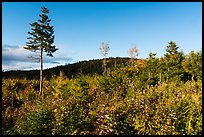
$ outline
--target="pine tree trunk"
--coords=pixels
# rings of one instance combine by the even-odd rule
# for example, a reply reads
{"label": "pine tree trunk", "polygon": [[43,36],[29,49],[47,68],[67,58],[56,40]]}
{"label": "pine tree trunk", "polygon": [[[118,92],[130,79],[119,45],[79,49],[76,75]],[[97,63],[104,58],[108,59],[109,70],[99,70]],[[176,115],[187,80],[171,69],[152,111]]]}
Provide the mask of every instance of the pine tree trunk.
{"label": "pine tree trunk", "polygon": [[151,76],[151,72],[149,70],[148,75],[148,81],[150,81]]}
{"label": "pine tree trunk", "polygon": [[191,80],[194,81],[194,75],[192,75]]}
{"label": "pine tree trunk", "polygon": [[160,84],[162,81],[162,76],[160,71]]}
{"label": "pine tree trunk", "polygon": [[42,97],[43,99],[43,93],[42,89],[43,83],[43,72],[42,74],[43,68],[43,61],[42,57],[43,53],[43,49],[41,47],[40,60],[40,67],[41,65],[40,72],[40,94]]}

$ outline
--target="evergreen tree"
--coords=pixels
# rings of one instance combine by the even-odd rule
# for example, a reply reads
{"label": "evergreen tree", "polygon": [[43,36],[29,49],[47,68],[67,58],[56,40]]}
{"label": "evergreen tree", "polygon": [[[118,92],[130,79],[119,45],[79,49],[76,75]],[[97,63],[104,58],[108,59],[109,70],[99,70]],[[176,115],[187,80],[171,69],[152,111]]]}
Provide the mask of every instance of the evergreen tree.
{"label": "evergreen tree", "polygon": [[159,60],[160,59],[156,58],[156,53],[154,53],[150,52],[149,54],[149,58],[147,58],[147,62],[148,66],[147,65],[148,69],[147,67],[148,71],[148,83],[151,84],[149,83],[154,83],[155,84],[157,82],[156,79],[158,76],[156,74],[158,71],[159,73],[158,68],[158,64]]}
{"label": "evergreen tree", "polygon": [[175,42],[171,41],[167,43],[170,45],[168,45],[166,50],[167,54],[165,55],[171,55],[176,54],[179,52],[177,50],[178,48]]}
{"label": "evergreen tree", "polygon": [[165,66],[166,71],[164,71],[166,80],[167,81],[171,79],[174,80],[181,80],[183,76],[182,73],[183,75],[183,68],[181,64],[182,60],[183,62],[184,57],[184,53],[181,51],[182,52],[178,52],[178,48],[176,43],[172,41],[168,42],[169,45],[167,47],[165,57],[164,59],[165,63],[164,68]]}
{"label": "evergreen tree", "polygon": [[40,94],[42,97],[43,99],[43,93],[42,89],[43,83],[43,72],[42,74],[43,68],[43,52],[46,52],[46,55],[52,57],[53,57],[52,53],[53,53],[57,50],[56,46],[53,45],[54,41],[54,27],[49,25],[51,20],[50,20],[47,15],[49,12],[49,10],[43,6],[41,10],[42,12],[42,13],[40,16],[39,14],[40,18],[38,21],[31,24],[32,30],[32,31],[27,33],[31,35],[31,36],[27,38],[30,41],[26,42],[26,46],[24,48],[33,52],[40,51],[40,67],[41,65],[40,74]]}
{"label": "evergreen tree", "polygon": [[193,51],[191,51],[187,57],[182,61],[182,65],[185,71],[186,72],[190,74],[191,76],[191,80],[202,79],[202,51],[196,53]]}

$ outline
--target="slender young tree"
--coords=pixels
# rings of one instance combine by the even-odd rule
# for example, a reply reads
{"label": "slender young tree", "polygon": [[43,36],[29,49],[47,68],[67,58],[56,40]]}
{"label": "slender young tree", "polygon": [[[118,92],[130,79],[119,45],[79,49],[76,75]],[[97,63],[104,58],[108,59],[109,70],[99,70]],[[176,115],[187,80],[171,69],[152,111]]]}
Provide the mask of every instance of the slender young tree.
{"label": "slender young tree", "polygon": [[106,71],[107,67],[106,69],[107,63],[106,58],[108,53],[109,53],[110,48],[108,43],[102,42],[101,47],[99,48],[101,53],[104,57],[103,64],[104,72],[106,72]]}
{"label": "slender young tree", "polygon": [[137,48],[135,44],[132,44],[132,46],[129,50],[128,53],[131,59],[130,62],[131,66],[132,66],[136,65],[133,63],[135,63],[135,59],[139,54],[138,48]]}
{"label": "slender young tree", "polygon": [[38,21],[31,24],[32,30],[32,31],[27,33],[31,35],[31,36],[27,38],[30,41],[26,42],[26,46],[23,48],[33,52],[39,51],[38,52],[40,53],[39,57],[40,65],[40,94],[42,97],[43,100],[43,93],[42,89],[43,83],[43,52],[46,52],[46,55],[52,57],[54,56],[52,54],[57,50],[56,46],[53,45],[54,41],[54,27],[49,25],[51,20],[50,20],[47,15],[49,12],[49,10],[43,6],[41,9],[42,13],[40,16],[40,18]]}

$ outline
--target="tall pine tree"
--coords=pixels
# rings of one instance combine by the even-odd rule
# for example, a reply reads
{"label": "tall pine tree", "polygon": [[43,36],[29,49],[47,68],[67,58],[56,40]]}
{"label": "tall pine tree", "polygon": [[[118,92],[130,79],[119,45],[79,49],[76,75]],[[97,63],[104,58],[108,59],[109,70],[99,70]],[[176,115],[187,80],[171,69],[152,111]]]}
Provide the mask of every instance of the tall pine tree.
{"label": "tall pine tree", "polygon": [[31,24],[32,30],[32,31],[27,33],[31,35],[31,36],[27,38],[30,41],[26,42],[26,46],[24,48],[33,52],[40,51],[40,57],[39,55],[40,63],[40,94],[42,97],[43,99],[43,93],[42,89],[43,83],[43,72],[42,74],[43,68],[43,52],[46,52],[46,55],[52,57],[54,56],[52,54],[57,50],[56,46],[53,45],[54,41],[54,27],[49,25],[51,20],[50,20],[47,15],[49,12],[49,10],[43,6],[41,9],[42,13],[43,14],[39,15],[40,17],[40,19],[38,21]]}

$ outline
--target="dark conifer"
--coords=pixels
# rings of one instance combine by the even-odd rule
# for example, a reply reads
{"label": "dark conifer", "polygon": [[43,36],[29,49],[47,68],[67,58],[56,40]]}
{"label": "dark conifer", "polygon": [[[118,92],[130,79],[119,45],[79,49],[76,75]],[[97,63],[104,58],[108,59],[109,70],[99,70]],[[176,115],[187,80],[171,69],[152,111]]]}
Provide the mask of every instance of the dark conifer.
{"label": "dark conifer", "polygon": [[51,20],[50,20],[47,15],[49,12],[49,10],[43,6],[41,10],[42,12],[42,13],[40,16],[39,14],[40,18],[38,21],[38,22],[31,23],[32,31],[27,33],[31,35],[31,36],[27,38],[30,41],[26,42],[26,46],[24,48],[33,52],[39,51],[40,53],[40,54],[39,58],[41,67],[40,72],[40,96],[41,94],[43,99],[43,96],[42,88],[43,82],[43,73],[42,75],[43,67],[43,52],[46,52],[46,55],[52,57],[54,56],[52,54],[57,50],[56,46],[53,45],[54,41],[54,27],[49,25]]}

